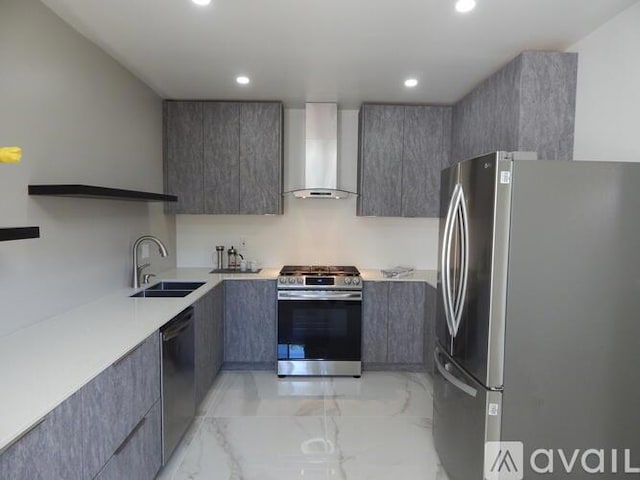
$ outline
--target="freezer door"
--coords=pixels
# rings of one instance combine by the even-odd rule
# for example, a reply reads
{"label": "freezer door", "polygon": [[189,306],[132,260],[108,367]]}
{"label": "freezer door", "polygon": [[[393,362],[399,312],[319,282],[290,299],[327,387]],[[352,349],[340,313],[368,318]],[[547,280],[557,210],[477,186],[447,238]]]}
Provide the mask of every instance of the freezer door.
{"label": "freezer door", "polygon": [[483,480],[485,467],[485,442],[499,441],[502,404],[502,393],[498,391],[490,391],[458,367],[455,363],[440,347],[436,347],[435,357],[434,392],[434,421],[433,428],[435,447],[442,465],[451,480]]}
{"label": "freezer door", "polygon": [[439,341],[458,364],[482,384],[489,387],[500,388],[503,384],[504,330],[511,190],[511,175],[512,163],[504,151],[459,163],[455,176],[447,171],[443,172],[442,181],[443,193],[440,229],[438,301],[436,332]]}

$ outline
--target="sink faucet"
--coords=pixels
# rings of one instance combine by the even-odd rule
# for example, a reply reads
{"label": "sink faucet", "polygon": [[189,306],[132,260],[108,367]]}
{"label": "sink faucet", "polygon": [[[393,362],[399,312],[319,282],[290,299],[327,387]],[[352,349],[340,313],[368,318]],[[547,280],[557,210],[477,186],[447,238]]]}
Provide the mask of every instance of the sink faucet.
{"label": "sink faucet", "polygon": [[[165,258],[168,255],[166,247],[157,237],[150,235],[144,235],[137,239],[134,244],[132,249],[133,271],[132,284],[134,288],[140,288],[140,280],[139,280],[142,270],[150,265],[148,263],[141,266],[138,265],[138,249],[141,244],[146,241],[154,242],[158,246],[160,255]],[[149,277],[145,275],[147,282]]]}

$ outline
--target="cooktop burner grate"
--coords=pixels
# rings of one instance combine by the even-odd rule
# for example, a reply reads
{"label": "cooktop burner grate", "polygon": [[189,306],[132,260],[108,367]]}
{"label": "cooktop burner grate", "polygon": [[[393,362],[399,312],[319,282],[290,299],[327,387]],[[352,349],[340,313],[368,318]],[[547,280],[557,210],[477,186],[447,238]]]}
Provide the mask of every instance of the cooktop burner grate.
{"label": "cooktop burner grate", "polygon": [[285,266],[280,270],[280,275],[287,276],[295,275],[306,276],[356,276],[360,274],[357,268],[353,266],[321,266],[318,265],[314,266]]}

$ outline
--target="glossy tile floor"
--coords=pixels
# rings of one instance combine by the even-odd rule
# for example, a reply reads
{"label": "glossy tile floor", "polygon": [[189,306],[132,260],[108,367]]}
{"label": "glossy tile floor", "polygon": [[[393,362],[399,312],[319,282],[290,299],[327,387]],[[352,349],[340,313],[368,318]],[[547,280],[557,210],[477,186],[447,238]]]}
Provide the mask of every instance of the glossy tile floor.
{"label": "glossy tile floor", "polygon": [[223,480],[321,480],[446,480],[433,447],[432,431],[432,387],[429,375],[413,373],[367,372],[360,378],[279,378],[272,372],[225,372],[221,373],[198,413],[198,417],[158,479],[165,480],[208,479]]}

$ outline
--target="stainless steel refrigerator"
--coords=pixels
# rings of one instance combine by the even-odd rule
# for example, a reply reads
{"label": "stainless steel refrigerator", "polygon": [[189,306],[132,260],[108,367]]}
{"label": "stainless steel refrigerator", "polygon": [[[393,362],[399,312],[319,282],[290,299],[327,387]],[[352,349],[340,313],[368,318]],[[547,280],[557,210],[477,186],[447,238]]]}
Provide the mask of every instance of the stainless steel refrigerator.
{"label": "stainless steel refrigerator", "polygon": [[623,478],[640,478],[640,260],[640,164],[599,162],[520,160],[517,153],[498,152],[455,165],[442,173],[438,294],[434,386],[434,441],[440,459],[451,480]]}

